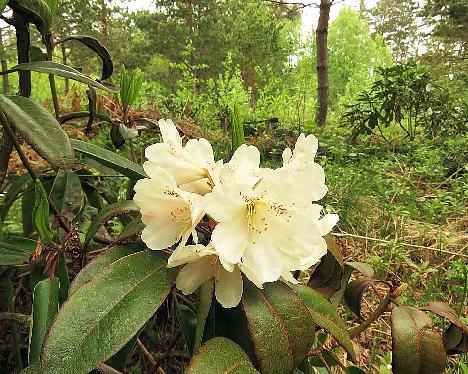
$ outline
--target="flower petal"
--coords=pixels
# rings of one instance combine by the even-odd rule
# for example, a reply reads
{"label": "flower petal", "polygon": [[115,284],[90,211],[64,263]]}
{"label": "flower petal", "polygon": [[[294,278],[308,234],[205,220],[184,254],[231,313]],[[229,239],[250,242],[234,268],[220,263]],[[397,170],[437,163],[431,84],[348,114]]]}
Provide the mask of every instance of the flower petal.
{"label": "flower petal", "polygon": [[229,308],[234,307],[238,305],[241,299],[243,290],[243,283],[241,273],[238,266],[235,267],[232,272],[226,271],[223,267],[218,265],[215,277],[215,292],[216,298],[221,305],[225,308]]}
{"label": "flower petal", "polygon": [[213,254],[214,251],[210,251],[203,245],[199,244],[197,245],[191,245],[187,246],[183,245],[179,245],[174,251],[169,258],[167,266],[171,268],[171,267],[175,267],[181,265],[192,262],[197,261],[202,257]]}
{"label": "flower petal", "polygon": [[155,218],[148,222],[147,226],[143,229],[141,237],[142,241],[151,249],[156,250],[161,250],[171,246],[181,239],[187,228],[187,226],[179,222],[175,222],[169,219],[163,220],[164,219]]}
{"label": "flower petal", "polygon": [[227,261],[233,264],[240,262],[240,260],[249,242],[250,236],[250,230],[248,226],[246,215],[238,215],[229,221],[218,223],[212,233],[211,240],[216,251]]}
{"label": "flower petal", "polygon": [[210,143],[204,138],[198,139],[191,139],[186,143],[184,148],[189,154],[193,156],[194,159],[198,161],[201,166],[205,166],[214,164],[214,155],[212,147]]}
{"label": "flower petal", "polygon": [[333,227],[338,223],[339,219],[339,218],[338,214],[326,214],[324,217],[317,222],[317,225],[320,231],[320,234],[323,236],[327,234],[332,231]]}
{"label": "flower petal", "polygon": [[242,187],[234,184],[235,185],[219,185],[214,187],[212,192],[204,196],[202,204],[205,210],[212,218],[218,222],[222,222],[230,220],[239,215],[246,215],[247,202],[242,197]]}
{"label": "flower petal", "polygon": [[197,261],[189,263],[180,271],[176,279],[176,287],[180,290],[186,295],[193,293],[197,289],[205,282],[213,278],[214,276],[214,268],[210,261],[211,261],[211,256],[206,256]]}
{"label": "flower petal", "polygon": [[168,119],[169,120],[161,119],[158,121],[158,125],[161,133],[162,138],[165,143],[172,144],[177,144],[182,145],[182,140],[175,125],[172,120]]}

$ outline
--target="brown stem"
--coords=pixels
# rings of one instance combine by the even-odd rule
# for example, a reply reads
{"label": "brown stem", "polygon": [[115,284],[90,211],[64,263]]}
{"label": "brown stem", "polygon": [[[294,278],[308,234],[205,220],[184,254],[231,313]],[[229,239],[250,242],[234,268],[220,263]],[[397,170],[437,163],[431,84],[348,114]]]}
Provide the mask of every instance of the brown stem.
{"label": "brown stem", "polygon": [[0,320],[11,320],[15,321],[19,323],[29,324],[30,322],[31,317],[28,315],[18,313],[8,312],[0,312]]}

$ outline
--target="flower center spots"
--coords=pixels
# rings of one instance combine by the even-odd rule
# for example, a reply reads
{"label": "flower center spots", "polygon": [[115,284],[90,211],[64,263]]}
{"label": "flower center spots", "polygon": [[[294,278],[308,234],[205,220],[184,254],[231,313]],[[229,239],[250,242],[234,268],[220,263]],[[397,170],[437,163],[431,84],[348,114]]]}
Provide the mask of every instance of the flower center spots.
{"label": "flower center spots", "polygon": [[190,208],[187,206],[177,208],[173,209],[170,213],[172,221],[178,223],[187,223],[185,222],[191,223],[191,219]]}

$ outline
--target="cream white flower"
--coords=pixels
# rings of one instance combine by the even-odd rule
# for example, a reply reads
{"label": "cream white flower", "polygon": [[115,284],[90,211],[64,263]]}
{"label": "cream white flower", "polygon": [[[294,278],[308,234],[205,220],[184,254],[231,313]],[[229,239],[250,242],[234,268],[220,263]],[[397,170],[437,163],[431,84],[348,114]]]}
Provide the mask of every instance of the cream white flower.
{"label": "cream white flower", "polygon": [[243,288],[243,282],[239,265],[232,264],[224,260],[210,243],[209,246],[199,245],[179,246],[169,258],[168,267],[173,267],[181,265],[185,265],[179,273],[176,280],[176,287],[187,295],[192,293],[208,280],[215,279],[215,294],[216,298],[221,305],[226,308],[234,307],[238,305],[242,296]]}
{"label": "cream white flower", "polygon": [[190,139],[183,147],[182,140],[174,123],[170,120],[166,120],[160,119],[158,123],[161,132],[163,143],[156,143],[146,148],[145,153],[147,160],[144,164],[145,173],[149,174],[154,167],[161,167],[167,170],[173,177],[180,188],[186,191],[204,194],[210,191],[217,178],[222,163],[215,163],[213,151],[210,143],[205,139]]}
{"label": "cream white flower", "polygon": [[142,240],[146,243],[148,247],[154,250],[159,250],[167,248],[181,240],[185,242],[203,216],[204,214],[201,205],[202,196],[184,191],[177,187],[177,183],[171,174],[161,167],[154,166],[146,171],[150,178],[139,180],[134,187],[135,193],[134,200],[139,207],[142,215],[142,221],[146,226],[142,233]]}
{"label": "cream white flower", "polygon": [[313,163],[318,147],[318,141],[316,137],[311,134],[306,137],[302,132],[296,142],[295,147],[293,151],[288,147],[284,150],[282,156],[283,162],[283,166],[292,168],[297,170],[302,168],[309,164]]}
{"label": "cream white flower", "polygon": [[243,144],[235,151],[230,161],[222,166],[219,179],[222,183],[255,185],[260,180],[262,175],[268,170],[260,168],[260,152],[256,147]]}
{"label": "cream white flower", "polygon": [[[328,215],[319,220],[321,207],[310,203],[310,191],[304,191],[301,183],[296,184],[290,173],[285,170],[281,172],[272,172],[264,175],[254,187],[237,184],[223,184],[215,186],[212,192],[204,196],[203,206],[207,213],[218,223],[213,231],[211,239],[217,252],[230,263],[242,263],[248,270],[244,272],[255,284],[276,281],[287,271],[302,269],[318,262],[328,249],[323,237],[333,226],[337,219],[336,215]],[[251,279],[251,271],[255,272],[255,279]]]}

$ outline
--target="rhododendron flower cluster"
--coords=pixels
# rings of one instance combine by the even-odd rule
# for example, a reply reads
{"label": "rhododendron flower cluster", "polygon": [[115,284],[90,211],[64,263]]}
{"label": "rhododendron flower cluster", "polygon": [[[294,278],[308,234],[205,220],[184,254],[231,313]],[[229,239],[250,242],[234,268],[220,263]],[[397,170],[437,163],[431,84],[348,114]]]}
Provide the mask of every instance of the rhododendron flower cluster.
{"label": "rhododendron flower cluster", "polygon": [[225,307],[235,307],[241,299],[243,287],[243,274],[259,288],[265,283],[281,279],[291,282],[296,282],[291,272],[307,269],[318,262],[327,251],[327,246],[323,236],[330,232],[339,219],[336,214],[322,214],[322,206],[314,203],[324,197],[327,192],[324,169],[314,161],[319,141],[312,135],[300,135],[293,150],[286,148],[283,153],[283,166],[276,169],[260,168],[260,152],[255,146],[242,145],[235,152],[229,162],[215,161],[211,144],[205,139],[191,139],[184,145],[175,125],[171,120],[159,120],[159,125],[163,142],[149,146],[145,153],[147,160],[143,165],[148,178],[138,181],[135,186],[135,200],[141,211],[143,222],[146,226],[142,233],[142,239],[151,250],[171,250],[168,267],[183,266],[176,279],[176,287],[185,294],[193,293],[202,283],[214,278],[216,299]]}

